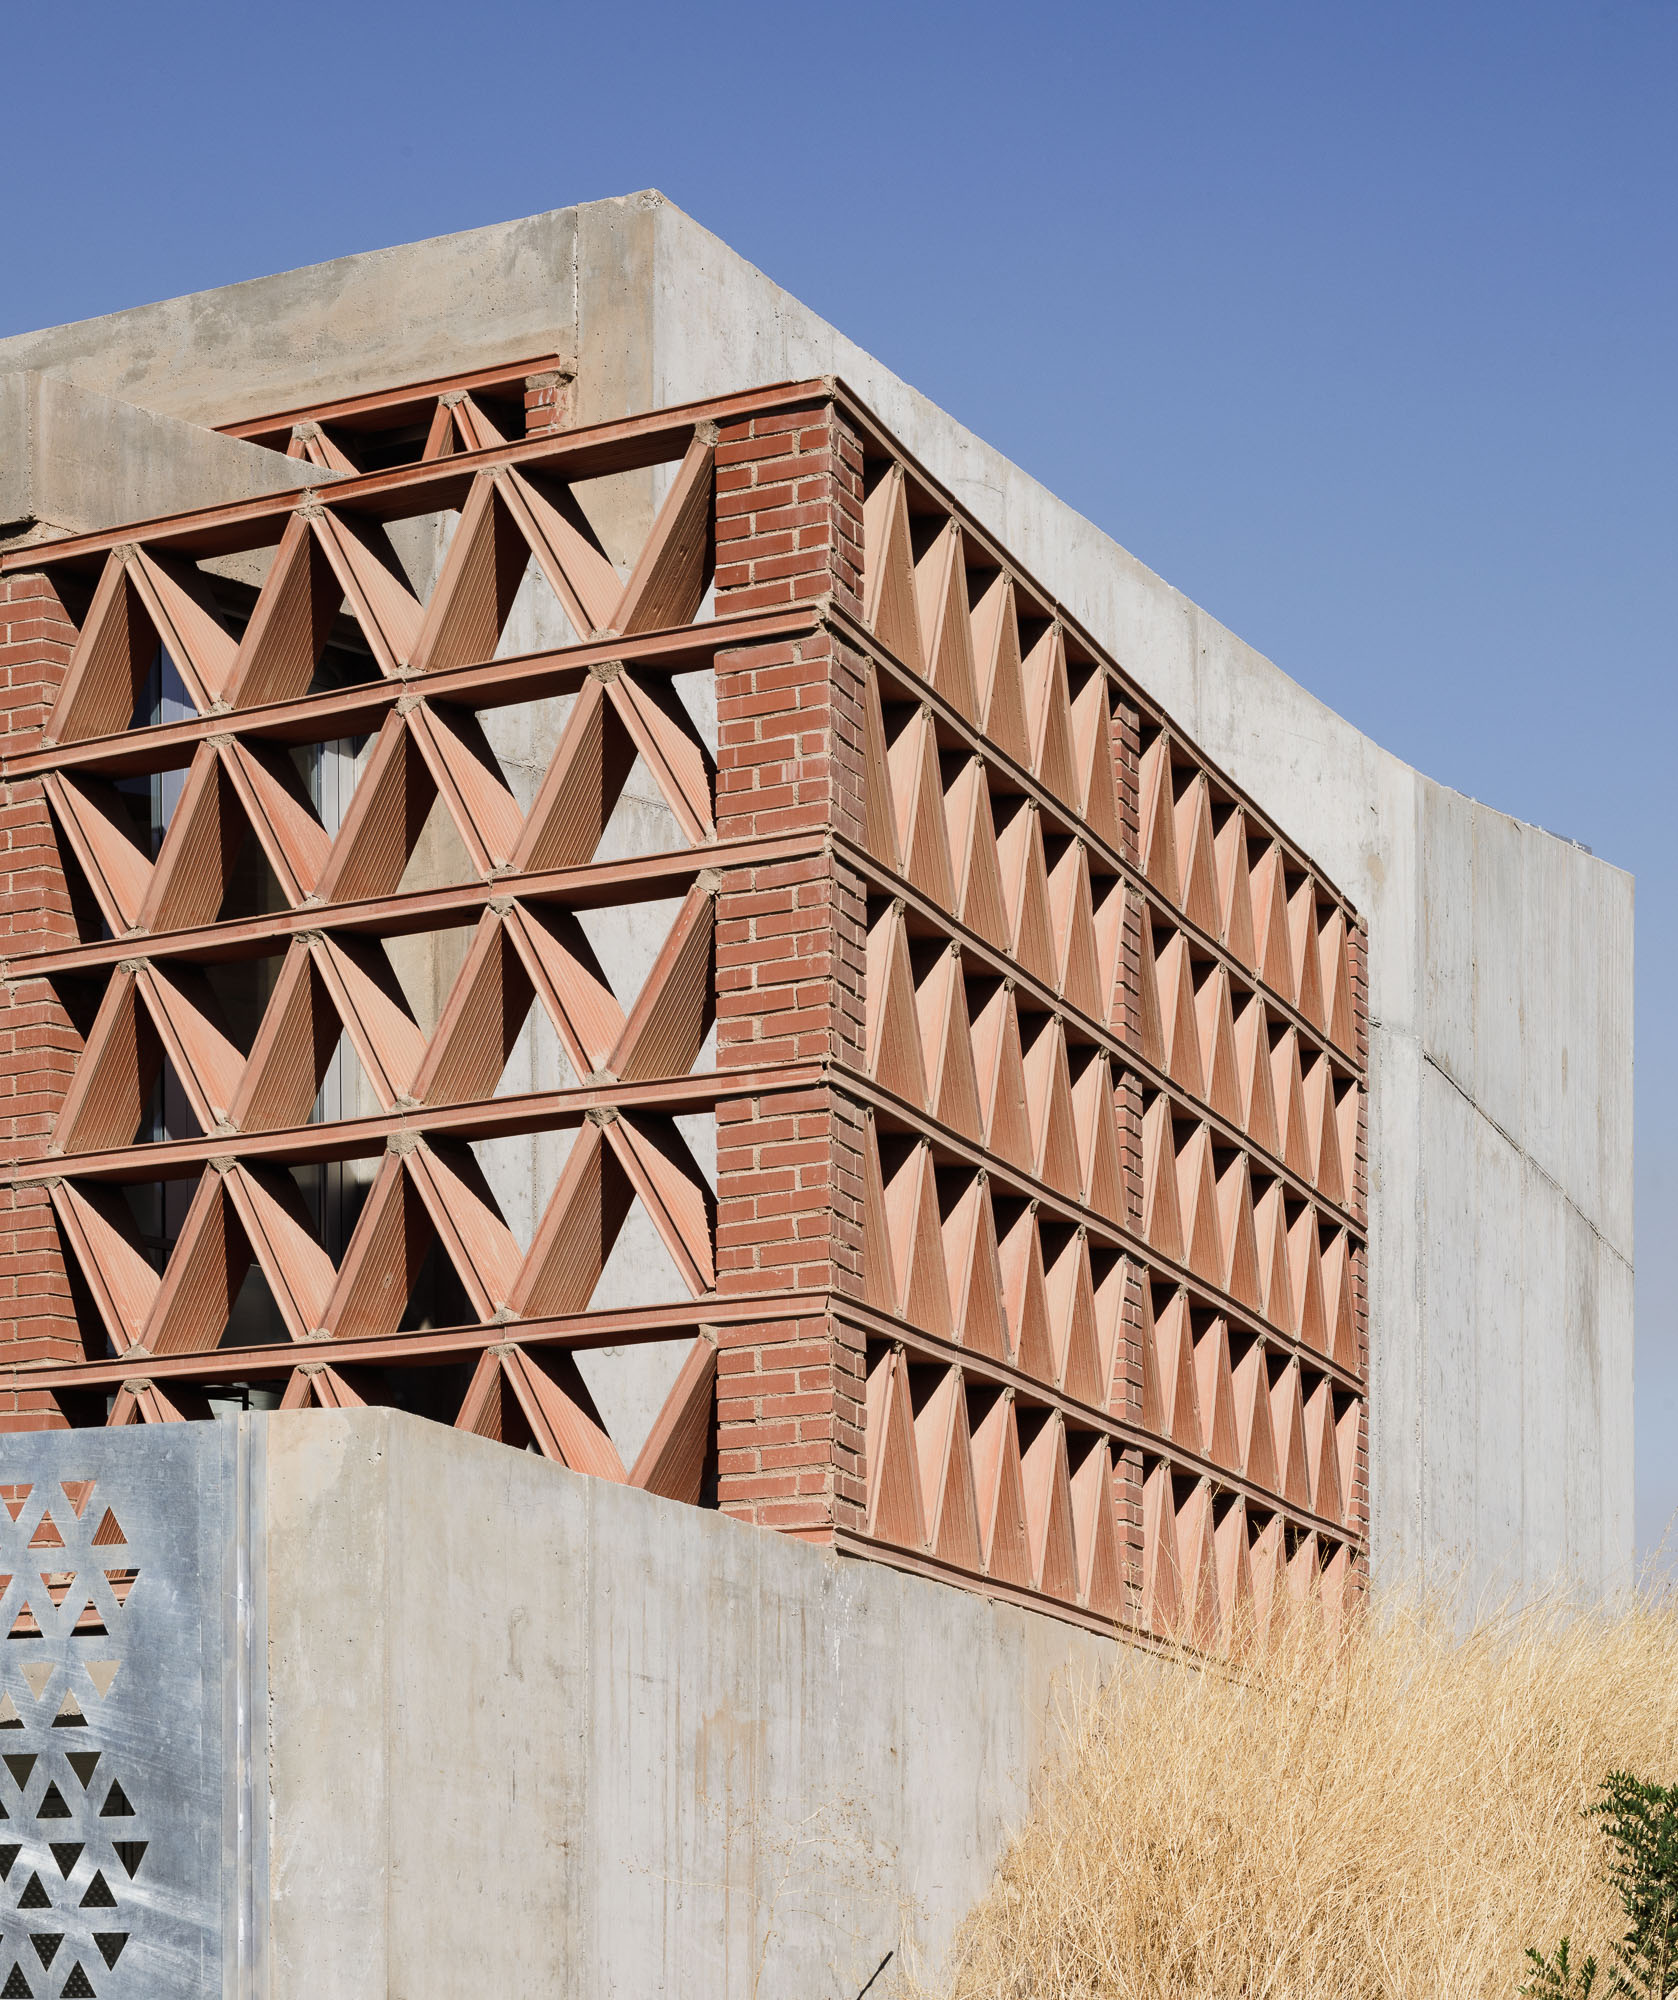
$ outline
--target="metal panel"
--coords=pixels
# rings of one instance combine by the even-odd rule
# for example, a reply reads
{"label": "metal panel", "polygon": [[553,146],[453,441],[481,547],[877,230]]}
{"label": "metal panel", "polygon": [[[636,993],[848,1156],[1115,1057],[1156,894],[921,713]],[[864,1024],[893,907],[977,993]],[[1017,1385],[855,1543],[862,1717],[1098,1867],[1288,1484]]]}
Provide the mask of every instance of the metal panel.
{"label": "metal panel", "polygon": [[0,1898],[0,1984],[19,1966],[31,1993],[92,1992],[104,2000],[207,1997],[260,2000],[267,1876],[265,1795],[252,1791],[252,1731],[265,1715],[265,1578],[261,1573],[261,1436],[240,1420],[9,1435],[0,1464],[0,1574],[10,1578],[0,1602],[0,1795],[6,1810],[0,1858],[18,1843]]}

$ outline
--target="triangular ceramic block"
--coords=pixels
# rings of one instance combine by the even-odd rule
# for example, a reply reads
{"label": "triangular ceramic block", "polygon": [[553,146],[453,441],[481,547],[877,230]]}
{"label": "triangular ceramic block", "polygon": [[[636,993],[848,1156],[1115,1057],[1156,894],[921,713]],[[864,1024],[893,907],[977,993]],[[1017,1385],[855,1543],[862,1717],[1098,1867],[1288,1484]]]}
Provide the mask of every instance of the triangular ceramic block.
{"label": "triangular ceramic block", "polygon": [[1223,913],[1223,941],[1234,956],[1251,971],[1258,971],[1258,956],[1254,927],[1246,816],[1239,808],[1231,809],[1216,837],[1215,847],[1220,905]]}
{"label": "triangular ceramic block", "polygon": [[1274,1493],[1278,1487],[1278,1473],[1265,1349],[1261,1341],[1248,1344],[1232,1372],[1240,1469],[1245,1478],[1265,1491]]}
{"label": "triangular ceramic block", "polygon": [[1065,1601],[1077,1601],[1079,1578],[1064,1424],[1058,1411],[1050,1414],[1022,1455],[1022,1485],[1025,1501],[1033,1586],[1041,1592]]}
{"label": "triangular ceramic block", "polygon": [[1221,929],[1214,847],[1214,838],[1207,782],[1203,774],[1196,774],[1178,795],[1175,806],[1175,830],[1181,889],[1180,906],[1189,918],[1210,936],[1216,937]]}
{"label": "triangular ceramic block", "polygon": [[1140,817],[1143,871],[1150,882],[1172,903],[1180,907],[1178,862],[1175,827],[1175,801],[1172,780],[1169,739],[1161,733],[1142,755],[1140,774]]}
{"label": "triangular ceramic block", "polygon": [[916,592],[919,630],[924,637],[930,683],[966,720],[978,727],[981,719],[970,621],[968,584],[962,532],[953,520],[916,565]]}
{"label": "triangular ceramic block", "polygon": [[994,1216],[986,1174],[981,1171],[972,1178],[943,1218],[943,1237],[952,1303],[955,1338],[964,1345],[1001,1361],[1009,1356],[1009,1342]]}
{"label": "triangular ceramic block", "polygon": [[915,674],[924,675],[925,669],[916,599],[914,566],[903,472],[895,463],[882,476],[864,502],[864,619],[881,642]]}
{"label": "triangular ceramic block", "polygon": [[1220,1231],[1211,1134],[1208,1127],[1195,1126],[1177,1156],[1178,1186],[1184,1244],[1184,1259],[1191,1269],[1214,1284],[1222,1285],[1226,1269]]}
{"label": "triangular ceramic block", "polygon": [[1206,1326],[1195,1342],[1196,1379],[1202,1426],[1202,1449],[1205,1456],[1230,1472],[1239,1471],[1240,1463],[1234,1388],[1230,1364],[1228,1324],[1221,1318],[1214,1318]]}
{"label": "triangular ceramic block", "polygon": [[1275,1156],[1280,1154],[1280,1135],[1277,1121],[1267,1012],[1263,1002],[1255,995],[1246,997],[1233,1021],[1240,1095],[1240,1121],[1254,1145]]}
{"label": "triangular ceramic block", "polygon": [[1022,1485],[1020,1448],[1012,1391],[998,1396],[973,1432],[973,1460],[987,1575],[995,1580],[1028,1588],[1032,1581],[1031,1551],[1027,1532],[1025,1498]]}
{"label": "triangular ceramic block", "polygon": [[1032,769],[1042,785],[1057,800],[1076,810],[1081,804],[1082,788],[1076,771],[1063,635],[1059,623],[1051,623],[1023,662],[1022,671],[1026,692],[1028,732],[1032,755]]}
{"label": "triangular ceramic block", "polygon": [[1289,898],[1289,924],[1291,959],[1298,1011],[1316,1028],[1326,1030],[1327,1023],[1323,1002],[1316,883],[1306,876]]}
{"label": "triangular ceramic block", "polygon": [[1184,1245],[1171,1101],[1161,1093],[1146,1108],[1143,1122],[1144,1238],[1153,1248],[1174,1261],[1183,1261]]}
{"label": "triangular ceramic block", "polygon": [[1056,1365],[1055,1381],[1067,1395],[1098,1409],[1104,1406],[1105,1382],[1097,1324],[1095,1297],[1087,1237],[1081,1229],[1070,1236],[1045,1274],[1051,1335]]}
{"label": "triangular ceramic block", "polygon": [[875,1538],[918,1551],[925,1543],[915,1431],[908,1390],[906,1358],[900,1348],[885,1349],[870,1370],[867,1391],[866,1445],[868,1466],[867,1532]]}
{"label": "triangular ceramic block", "polygon": [[999,1240],[999,1262],[1015,1364],[1023,1373],[1046,1383],[1055,1381],[1056,1366],[1038,1221],[1034,1205],[1022,1207]]}
{"label": "triangular ceramic block", "polygon": [[1010,949],[1011,929],[1005,900],[985,760],[975,756],[963,767],[945,796],[955,886],[954,913],[983,939],[1001,951]]}
{"label": "triangular ceramic block", "polygon": [[1013,583],[1006,573],[998,571],[973,607],[972,627],[986,737],[1024,769],[1029,767],[1030,752],[1021,668],[1021,648]]}
{"label": "triangular ceramic block", "polygon": [[1034,1169],[1034,1154],[1015,992],[1008,983],[994,988],[973,1023],[973,1040],[986,1146],[991,1152],[1029,1173]]}
{"label": "triangular ceramic block", "polygon": [[1174,1082],[1196,1098],[1205,1098],[1205,1079],[1195,998],[1194,971],[1185,935],[1174,931],[1158,954],[1157,963],[1162,1027],[1165,1035],[1166,1066]]}
{"label": "triangular ceramic block", "polygon": [[1232,1015],[1230,982],[1225,968],[1218,964],[1202,978],[1196,996],[1197,1023],[1205,1067],[1206,1101],[1214,1111],[1231,1123],[1240,1125],[1243,1113],[1238,1054]]}
{"label": "triangular ceramic block", "polygon": [[1147,1630],[1159,1637],[1171,1637],[1178,1629],[1182,1591],[1181,1568],[1176,1531],[1176,1512],[1169,1464],[1159,1461],[1149,1472],[1144,1487],[1142,1618]]}
{"label": "triangular ceramic block", "polygon": [[976,1143],[982,1143],[983,1129],[960,949],[953,946],[941,954],[921,984],[916,997],[923,1051],[928,1110],[943,1124]]}
{"label": "triangular ceramic block", "polygon": [[960,1369],[947,1370],[914,1419],[923,1512],[929,1549],[938,1558],[970,1572],[978,1572],[982,1563],[978,1505],[968,1429],[964,1381]]}
{"label": "triangular ceramic block", "polygon": [[998,851],[1010,923],[1010,953],[1022,968],[1047,987],[1054,988],[1059,971],[1040,817],[1035,805],[1020,804],[999,832]]}
{"label": "triangular ceramic block", "polygon": [[868,1068],[875,1080],[916,1109],[925,1109],[926,1091],[917,1003],[908,943],[901,907],[895,904],[883,905],[869,932],[866,959],[866,1035]]}
{"label": "triangular ceramic block", "polygon": [[1108,1618],[1117,1618],[1123,1607],[1124,1565],[1115,1512],[1110,1449],[1105,1437],[1088,1444],[1082,1461],[1071,1473],[1073,1520],[1078,1554],[1079,1596],[1086,1609]]}
{"label": "triangular ceramic block", "polygon": [[1263,851],[1252,871],[1253,917],[1259,976],[1274,991],[1292,1006],[1296,992],[1289,935],[1285,867],[1280,845],[1272,841]]}
{"label": "triangular ceramic block", "polygon": [[1033,1169],[1039,1179],[1075,1201],[1078,1197],[1081,1179],[1075,1115],[1072,1100],[1064,1030],[1058,1017],[1038,1017],[1032,1028],[1023,1058],[1026,1096],[1031,1123]]}
{"label": "triangular ceramic block", "polygon": [[1106,670],[1093,665],[1073,702],[1072,718],[1079,791],[1076,802],[1086,823],[1111,850],[1119,851],[1123,839]]}

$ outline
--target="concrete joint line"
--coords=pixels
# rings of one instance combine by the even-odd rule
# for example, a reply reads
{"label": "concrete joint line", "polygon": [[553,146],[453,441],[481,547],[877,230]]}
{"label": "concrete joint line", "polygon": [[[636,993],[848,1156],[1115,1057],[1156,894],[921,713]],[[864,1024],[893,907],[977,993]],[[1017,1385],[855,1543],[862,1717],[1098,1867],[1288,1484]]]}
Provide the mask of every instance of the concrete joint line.
{"label": "concrete joint line", "polygon": [[[1561,1184],[1527,1149],[1518,1139],[1484,1109],[1415,1037],[1416,1042],[1423,1062],[1445,1081],[1479,1119],[1490,1127],[1534,1174],[1548,1185],[1565,1205],[1580,1218],[1595,1239],[1631,1270],[1634,1263],[1610,1241]],[[1372,1019],[1370,1024],[1372,1033],[1377,1024]]]}

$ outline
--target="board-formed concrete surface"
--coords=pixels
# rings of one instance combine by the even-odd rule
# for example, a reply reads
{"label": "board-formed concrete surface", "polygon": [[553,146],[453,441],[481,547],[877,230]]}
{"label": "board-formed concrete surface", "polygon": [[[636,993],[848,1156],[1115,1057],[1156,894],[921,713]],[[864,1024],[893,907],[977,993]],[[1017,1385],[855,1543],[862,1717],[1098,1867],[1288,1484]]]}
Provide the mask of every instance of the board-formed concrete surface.
{"label": "board-formed concrete surface", "polygon": [[1487,1589],[1546,1583],[1561,1570],[1597,1589],[1624,1579],[1632,1561],[1632,880],[1566,843],[1450,792],[1383,751],[1085,520],[655,193],[648,192],[357,257],[0,342],[0,370],[32,370],[202,426],[453,370],[523,359],[575,366],[574,418],[588,422],[786,378],[841,374],[905,443],[1095,633],[1198,743],[1318,858],[1369,919],[1371,1028],[1370,1207],[1372,1550],[1378,1577],[1429,1564]]}

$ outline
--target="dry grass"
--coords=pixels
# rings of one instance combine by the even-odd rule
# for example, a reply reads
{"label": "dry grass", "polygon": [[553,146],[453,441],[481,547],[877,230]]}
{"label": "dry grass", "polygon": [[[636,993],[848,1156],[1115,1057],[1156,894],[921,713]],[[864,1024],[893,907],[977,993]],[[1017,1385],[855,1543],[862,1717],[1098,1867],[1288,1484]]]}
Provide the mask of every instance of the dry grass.
{"label": "dry grass", "polygon": [[1380,1605],[1335,1655],[1306,1620],[1268,1658],[1240,1675],[1144,1665],[1121,1674],[1073,1720],[1068,1749],[957,1945],[949,1994],[963,2000],[1344,2000],[1512,2000],[1524,1975],[1523,1947],[1571,1933],[1577,1946],[1599,1949],[1619,1936],[1618,1906],[1600,1878],[1598,1840],[1580,1811],[1613,1764],[1666,1783],[1678,1778],[1678,1605],[1647,1596],[1610,1615],[1552,1603],[1483,1620],[1464,1638],[1441,1607],[1409,1602]]}

